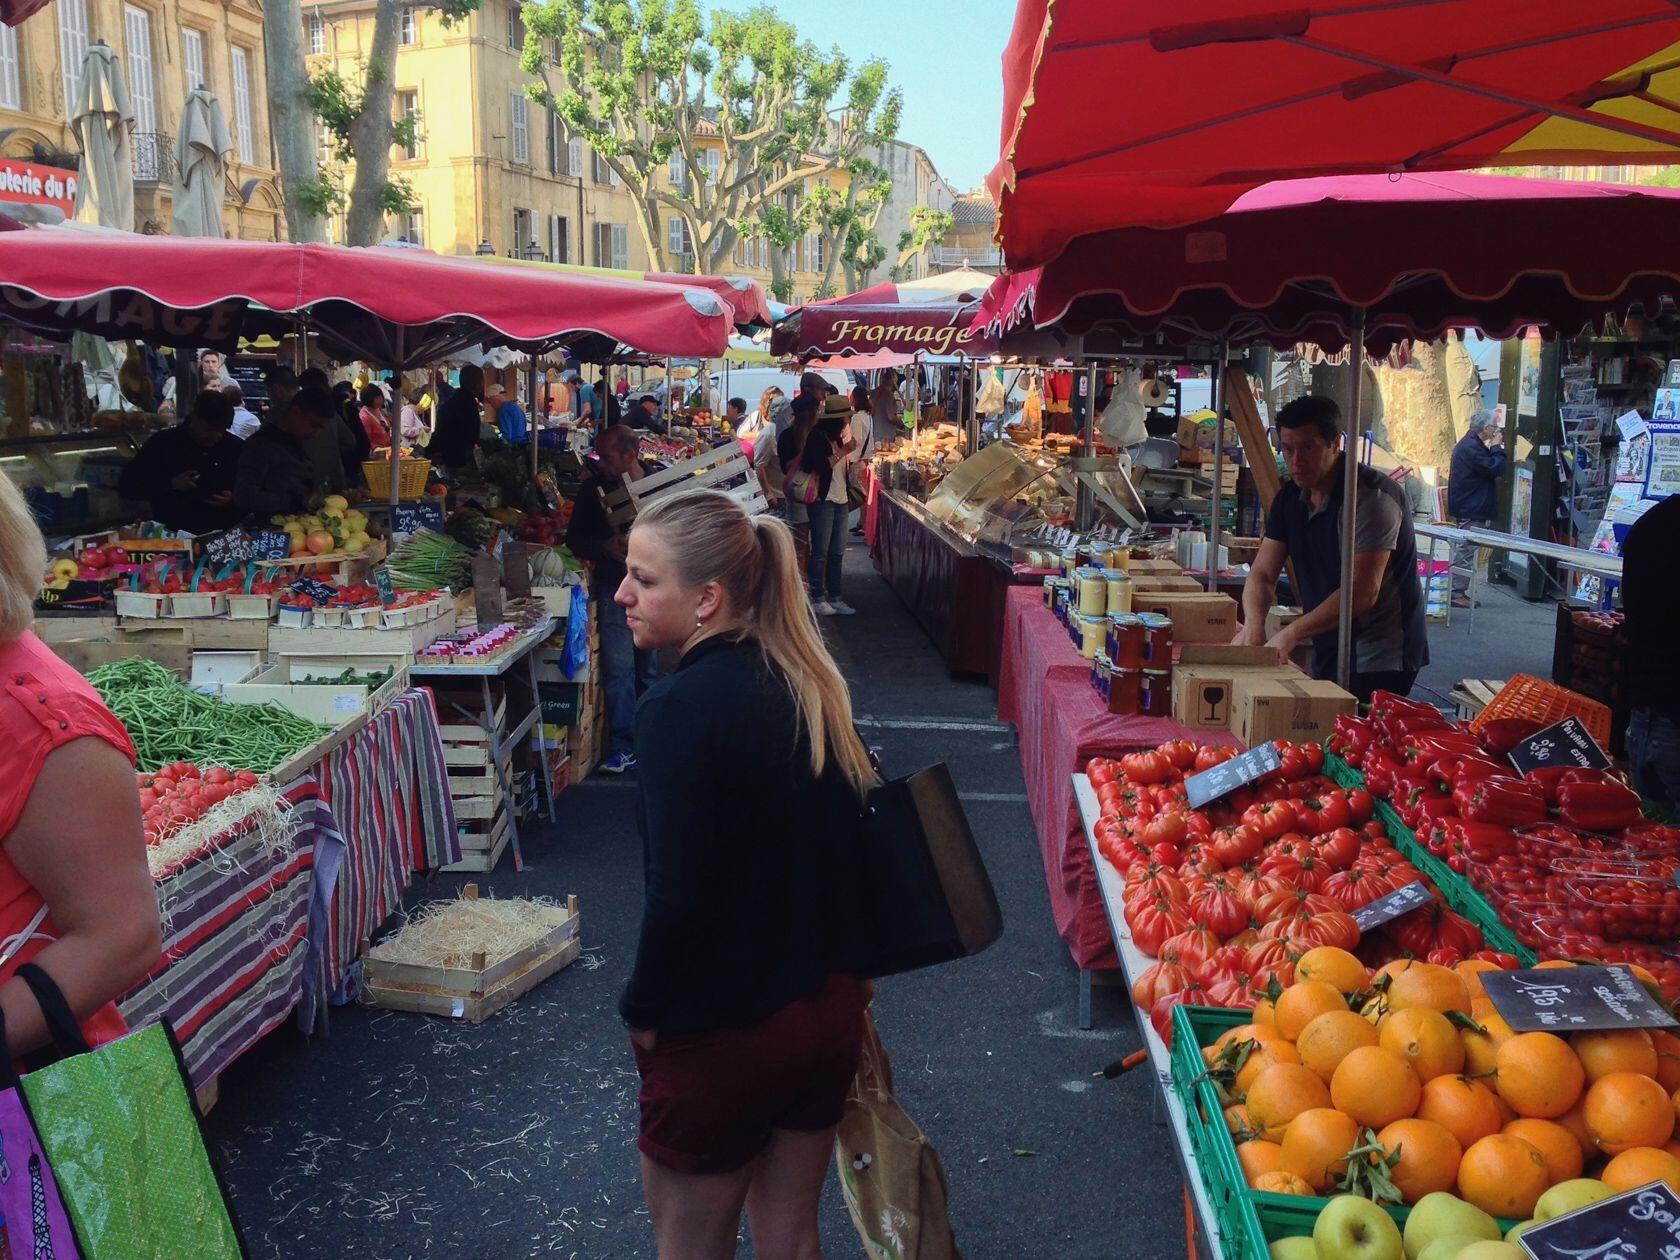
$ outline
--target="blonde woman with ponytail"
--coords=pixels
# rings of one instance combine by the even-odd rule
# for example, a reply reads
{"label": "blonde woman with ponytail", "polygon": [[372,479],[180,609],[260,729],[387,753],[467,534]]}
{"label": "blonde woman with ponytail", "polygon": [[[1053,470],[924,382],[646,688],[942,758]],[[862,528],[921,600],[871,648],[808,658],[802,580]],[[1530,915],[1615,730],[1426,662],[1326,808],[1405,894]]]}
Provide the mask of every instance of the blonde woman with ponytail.
{"label": "blonde woman with ponytail", "polygon": [[[866,916],[853,853],[863,798],[877,778],[854,726],[848,689],[818,632],[788,526],[771,516],[748,517],[727,495],[704,491],[668,499],[642,511],[629,540],[627,575],[616,594],[639,650],[679,649],[682,664],[646,692],[635,721],[646,882],[644,915],[635,966],[621,1002],[642,1080],[640,1140],[644,1187],[663,1260],[730,1260],[744,1207],[758,1260],[821,1260],[816,1211],[841,1111],[860,1054],[866,986],[851,973]],[[752,790],[742,790],[730,758],[743,747],[756,750]]]}

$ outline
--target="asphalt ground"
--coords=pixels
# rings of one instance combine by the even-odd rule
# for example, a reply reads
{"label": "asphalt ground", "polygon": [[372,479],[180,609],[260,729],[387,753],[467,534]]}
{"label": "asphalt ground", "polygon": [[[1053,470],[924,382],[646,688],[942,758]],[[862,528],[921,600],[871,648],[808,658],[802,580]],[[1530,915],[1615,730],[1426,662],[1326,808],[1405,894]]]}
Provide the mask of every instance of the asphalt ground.
{"label": "asphalt ground", "polygon": [[[642,896],[633,781],[594,778],[561,794],[555,824],[524,831],[525,873],[503,867],[476,880],[494,896],[579,896],[585,956],[481,1026],[355,1006],[333,1009],[329,1035],[305,1040],[289,1026],[270,1037],[223,1075],[221,1101],[205,1122],[255,1257],[307,1260],[317,1257],[654,1257],[655,1247],[637,1176],[635,1066],[614,1006],[633,959]],[[893,775],[941,760],[950,764],[1005,912],[1005,936],[981,957],[881,983],[875,1011],[902,1100],[944,1159],[957,1238],[968,1259],[1147,1260],[1185,1256],[1181,1180],[1165,1129],[1155,1123],[1146,1073],[1104,1082],[1091,1074],[1141,1044],[1123,988],[1096,988],[1092,1031],[1076,1028],[1076,971],[1054,929],[1012,732],[995,721],[995,695],[982,683],[951,679],[928,640],[853,544],[848,556],[848,597],[860,615],[824,622],[867,734]],[[1419,685],[1442,700],[1457,679],[1549,670],[1552,610],[1484,586],[1476,614],[1431,627],[1432,663]],[[863,1254],[832,1174],[821,1213],[828,1260]],[[411,902],[450,897],[469,877],[445,876],[413,891]]]}
{"label": "asphalt ground", "polygon": [[[655,1247],[637,1176],[635,1063],[614,1006],[631,966],[640,913],[641,879],[632,782],[594,778],[561,794],[555,825],[523,832],[527,871],[515,875],[509,860],[478,883],[496,896],[579,896],[585,955],[481,1026],[357,1006],[333,1009],[329,1035],[306,1040],[288,1026],[229,1068],[206,1127],[255,1257],[306,1260],[317,1257],[654,1257]],[[1094,1030],[1076,1028],[1076,971],[1050,920],[1043,867],[1027,809],[1013,732],[995,722],[995,696],[984,683],[951,680],[930,643],[854,545],[848,554],[848,596],[860,615],[824,622],[866,732],[892,775],[942,760],[949,762],[1004,909],[1005,936],[982,956],[879,984],[876,1022],[894,1063],[897,1093],[944,1159],[958,1241],[969,1260],[1184,1257],[1181,1181],[1164,1129],[1153,1124],[1149,1079],[1135,1072],[1111,1083],[1091,1074],[1141,1044],[1123,988],[1096,989]],[[821,1211],[825,1254],[832,1260],[864,1254],[832,1174]],[[467,877],[444,876],[414,891],[415,902],[451,896]]]}

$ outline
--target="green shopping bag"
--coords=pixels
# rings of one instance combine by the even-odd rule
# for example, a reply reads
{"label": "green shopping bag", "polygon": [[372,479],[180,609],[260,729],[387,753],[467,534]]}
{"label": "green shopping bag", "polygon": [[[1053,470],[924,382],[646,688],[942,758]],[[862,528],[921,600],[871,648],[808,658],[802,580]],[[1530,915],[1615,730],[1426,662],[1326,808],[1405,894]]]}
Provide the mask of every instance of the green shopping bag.
{"label": "green shopping bag", "polygon": [[38,1000],[61,1059],[24,1076],[21,1085],[87,1260],[244,1260],[248,1252],[204,1143],[196,1106],[172,1031],[164,1024],[150,1026],[94,1050],[89,1048],[59,988],[43,970],[30,962],[17,970]]}

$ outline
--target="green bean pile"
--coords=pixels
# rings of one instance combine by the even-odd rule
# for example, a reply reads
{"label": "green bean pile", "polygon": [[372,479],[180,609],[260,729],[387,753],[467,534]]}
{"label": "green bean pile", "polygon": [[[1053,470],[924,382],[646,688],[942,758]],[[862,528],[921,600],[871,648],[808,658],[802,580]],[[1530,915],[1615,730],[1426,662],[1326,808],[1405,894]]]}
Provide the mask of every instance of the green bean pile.
{"label": "green bean pile", "polygon": [[150,772],[174,761],[214,764],[261,773],[274,769],[299,751],[322,739],[333,728],[301,718],[276,704],[235,705],[192,691],[160,664],[138,657],[96,668],[86,677],[126,728],[135,746],[140,770]]}

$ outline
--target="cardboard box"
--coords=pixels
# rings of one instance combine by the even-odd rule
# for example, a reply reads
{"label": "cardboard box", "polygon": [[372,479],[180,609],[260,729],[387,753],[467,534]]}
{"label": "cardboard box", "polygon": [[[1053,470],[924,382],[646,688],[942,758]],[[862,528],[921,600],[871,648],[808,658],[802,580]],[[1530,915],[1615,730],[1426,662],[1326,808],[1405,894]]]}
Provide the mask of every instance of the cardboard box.
{"label": "cardboard box", "polygon": [[1180,653],[1173,675],[1172,695],[1173,717],[1191,730],[1230,730],[1232,723],[1236,679],[1267,675],[1288,676],[1295,671],[1276,665],[1276,652],[1266,647],[1203,644],[1186,646]]}
{"label": "cardboard box", "polygon": [[1134,611],[1159,613],[1170,618],[1174,624],[1173,637],[1176,644],[1229,644],[1236,633],[1238,608],[1235,600],[1225,594],[1161,592],[1149,592],[1134,595]]}
{"label": "cardboard box", "polygon": [[1232,730],[1249,748],[1267,740],[1284,739],[1294,742],[1320,742],[1331,734],[1336,716],[1356,712],[1356,698],[1333,683],[1299,675],[1243,677],[1236,679]]}
{"label": "cardboard box", "polygon": [[1301,617],[1304,613],[1300,607],[1275,605],[1268,612],[1265,625],[1265,633],[1268,640],[1283,628]]}
{"label": "cardboard box", "polygon": [[1179,575],[1153,577],[1154,589],[1159,591],[1189,593],[1206,590],[1205,583],[1192,577]]}
{"label": "cardboard box", "polygon": [[1175,561],[1163,558],[1147,559],[1135,559],[1131,561],[1129,571],[1134,579],[1140,575],[1153,576],[1174,576],[1182,574],[1182,569]]}

